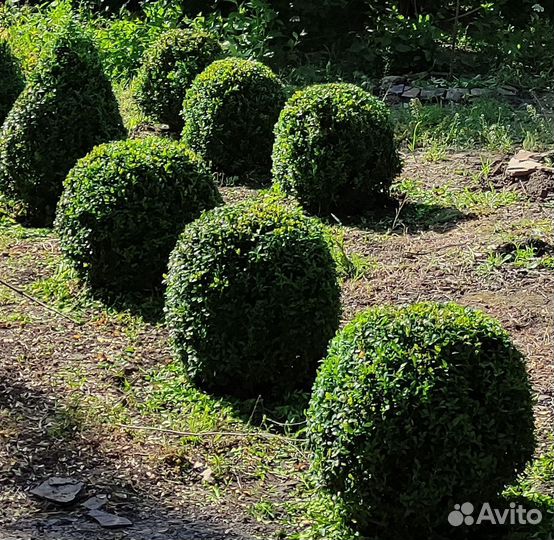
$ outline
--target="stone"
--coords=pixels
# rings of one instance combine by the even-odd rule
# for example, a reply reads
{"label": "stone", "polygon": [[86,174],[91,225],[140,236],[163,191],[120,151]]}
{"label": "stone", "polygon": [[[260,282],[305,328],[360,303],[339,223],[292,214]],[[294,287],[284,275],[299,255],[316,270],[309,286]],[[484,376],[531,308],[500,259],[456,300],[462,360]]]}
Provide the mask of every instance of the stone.
{"label": "stone", "polygon": [[98,510],[102,508],[107,502],[107,495],[99,495],[89,498],[81,505],[89,510]]}
{"label": "stone", "polygon": [[387,92],[388,94],[399,95],[403,94],[404,91],[406,87],[403,83],[398,85],[394,85],[389,88]]}
{"label": "stone", "polygon": [[434,89],[423,89],[420,94],[420,99],[424,101],[431,101],[441,99],[445,97],[446,89],[436,88]]}
{"label": "stone", "polygon": [[403,93],[402,94],[402,98],[407,99],[413,99],[417,98],[420,94],[421,93],[421,89],[416,87],[407,87]]}
{"label": "stone", "polygon": [[460,88],[452,88],[447,90],[446,96],[446,100],[458,103],[462,101],[469,93],[470,92],[466,89]]}
{"label": "stone", "polygon": [[544,164],[544,159],[549,154],[544,154],[522,150],[510,159],[506,169],[506,175],[513,177],[526,177],[538,171],[544,171],[551,172],[552,169]]}
{"label": "stone", "polygon": [[128,527],[134,525],[131,521],[125,518],[108,513],[101,510],[92,510],[87,513],[87,515],[99,523],[102,527],[111,529],[118,528]]}
{"label": "stone", "polygon": [[393,86],[398,85],[405,84],[407,79],[403,76],[396,76],[392,75],[394,76],[387,76],[382,78],[380,85],[381,89],[385,90],[385,91],[392,87]]}
{"label": "stone", "polygon": [[74,502],[84,489],[85,484],[76,480],[69,478],[55,477],[51,477],[38,486],[30,490],[30,493],[40,498],[60,504],[69,504]]}
{"label": "stone", "polygon": [[493,92],[489,89],[485,88],[474,88],[470,90],[470,96],[473,98],[490,96]]}
{"label": "stone", "polygon": [[507,85],[503,85],[497,88],[497,92],[501,95],[506,96],[516,96],[518,92],[517,93],[517,89],[511,86]]}

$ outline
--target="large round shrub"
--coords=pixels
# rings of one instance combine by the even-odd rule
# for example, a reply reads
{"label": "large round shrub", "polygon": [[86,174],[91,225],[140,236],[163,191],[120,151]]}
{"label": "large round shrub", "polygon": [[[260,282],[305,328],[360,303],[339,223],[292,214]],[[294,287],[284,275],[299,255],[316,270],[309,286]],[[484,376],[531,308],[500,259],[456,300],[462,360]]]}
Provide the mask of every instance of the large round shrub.
{"label": "large round shrub", "polygon": [[295,93],[283,109],[275,129],[276,137],[273,153],[273,178],[286,192],[295,196],[308,211],[315,213],[344,212],[357,212],[378,205],[388,193],[392,181],[401,167],[386,106],[380,101],[360,88],[350,84],[328,84],[313,86]]}
{"label": "large round shrub", "polygon": [[310,384],[313,380],[318,360],[324,355],[328,341],[337,329],[340,306],[336,272],[324,231],[318,221],[304,216],[299,208],[269,195],[256,200],[214,210],[186,227],[171,256],[167,284],[166,317],[176,355],[183,361],[193,381],[210,390],[243,396],[274,395]]}
{"label": "large round shrub", "polygon": [[13,201],[13,208],[20,216],[32,224],[42,226],[52,224],[57,203],[63,187],[63,181],[78,159],[86,155],[96,144],[125,137],[125,131],[111,85],[103,73],[97,51],[91,41],[73,23],[62,29],[41,64],[31,76],[27,86],[18,98],[6,119],[0,134],[0,191]]}
{"label": "large round shrub", "polygon": [[453,304],[420,304],[405,309],[375,308],[360,315],[334,339],[316,380],[308,415],[308,431],[315,458],[313,466],[325,488],[337,496],[353,522],[365,533],[375,533],[372,524],[382,524],[379,538],[430,538],[429,532],[448,525],[447,518],[455,503],[492,501],[506,484],[514,480],[532,454],[534,449],[532,397],[523,359],[497,321],[482,313]]}
{"label": "large round shrub", "polygon": [[23,89],[24,85],[24,81],[22,73],[18,63],[14,56],[8,43],[0,37],[0,125],[2,124],[13,104]]}
{"label": "large round shrub", "polygon": [[207,33],[189,30],[174,29],[162,34],[154,44],[147,52],[144,63],[138,73],[135,83],[135,93],[137,101],[145,113],[156,120],[167,124],[174,130],[179,131],[182,127],[181,112],[186,91],[192,83],[194,78],[210,64],[223,52],[216,39]]}
{"label": "large round shrub", "polygon": [[98,146],[72,169],[65,182],[65,189],[59,203],[56,223],[62,250],[85,281],[93,288],[115,293],[160,288],[170,254],[183,227],[206,210],[221,204],[221,198],[210,175],[204,169],[198,157],[175,142],[159,138],[122,141]]}
{"label": "large round shrub", "polygon": [[183,131],[183,141],[210,163],[213,171],[229,177],[240,177],[244,181],[263,181],[269,178],[271,166],[271,150],[273,142],[273,128],[285,100],[283,86],[274,73],[266,66],[258,62],[234,58],[230,58],[215,62],[197,77],[187,92],[183,107],[183,116],[185,123]]}

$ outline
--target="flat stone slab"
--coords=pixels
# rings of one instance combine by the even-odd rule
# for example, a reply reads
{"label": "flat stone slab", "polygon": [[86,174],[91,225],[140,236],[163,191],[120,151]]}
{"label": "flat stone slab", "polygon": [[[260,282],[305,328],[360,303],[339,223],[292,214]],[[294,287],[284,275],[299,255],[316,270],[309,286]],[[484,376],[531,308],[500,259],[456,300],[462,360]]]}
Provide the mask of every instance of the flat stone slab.
{"label": "flat stone slab", "polygon": [[447,91],[446,98],[447,100],[455,102],[459,102],[463,100],[469,93],[470,92],[466,89],[462,88],[452,88]]}
{"label": "flat stone slab", "polygon": [[38,486],[30,490],[30,493],[40,498],[61,504],[69,504],[75,501],[85,487],[85,483],[69,478],[55,477],[51,477]]}
{"label": "flat stone slab", "polygon": [[440,99],[445,97],[446,91],[447,90],[443,89],[438,88],[436,89],[424,89],[422,90],[420,95],[420,99],[429,101],[435,99]]}
{"label": "flat stone slab", "polygon": [[391,86],[388,90],[387,93],[395,95],[401,95],[403,94],[406,87],[404,84],[399,84]]}
{"label": "flat stone slab", "polygon": [[421,92],[421,89],[416,87],[410,87],[406,88],[402,95],[403,98],[408,99],[413,99],[418,98]]}
{"label": "flat stone slab", "polygon": [[98,495],[100,496],[95,496],[88,499],[82,503],[82,506],[90,510],[98,510],[102,508],[106,504],[108,500],[106,495]]}
{"label": "flat stone slab", "polygon": [[111,529],[128,527],[134,525],[131,521],[126,518],[114,515],[104,511],[100,510],[92,510],[87,513],[87,515],[99,523],[102,527]]}
{"label": "flat stone slab", "polygon": [[545,157],[549,154],[544,154],[522,150],[521,150],[510,160],[506,169],[506,175],[513,177],[526,177],[538,171],[554,172],[552,168],[547,166],[544,162]]}

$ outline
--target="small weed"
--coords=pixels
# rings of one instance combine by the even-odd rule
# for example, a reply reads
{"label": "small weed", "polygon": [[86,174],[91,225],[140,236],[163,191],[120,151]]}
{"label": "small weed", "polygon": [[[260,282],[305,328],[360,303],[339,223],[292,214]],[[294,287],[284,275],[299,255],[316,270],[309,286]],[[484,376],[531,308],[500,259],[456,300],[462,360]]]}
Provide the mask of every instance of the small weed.
{"label": "small weed", "polygon": [[277,517],[277,513],[275,507],[273,503],[269,501],[261,501],[252,505],[249,509],[249,513],[258,521],[267,523],[273,521]]}
{"label": "small weed", "polygon": [[349,254],[346,249],[345,244],[345,231],[339,228],[335,228],[331,237],[331,242],[339,276],[344,280],[351,279],[355,281],[359,281],[363,279],[368,279],[378,267],[378,263],[375,259],[356,253]]}
{"label": "small weed", "polygon": [[429,146],[426,150],[424,154],[424,159],[429,162],[438,162],[447,160],[447,147],[444,143],[437,141],[432,141]]}

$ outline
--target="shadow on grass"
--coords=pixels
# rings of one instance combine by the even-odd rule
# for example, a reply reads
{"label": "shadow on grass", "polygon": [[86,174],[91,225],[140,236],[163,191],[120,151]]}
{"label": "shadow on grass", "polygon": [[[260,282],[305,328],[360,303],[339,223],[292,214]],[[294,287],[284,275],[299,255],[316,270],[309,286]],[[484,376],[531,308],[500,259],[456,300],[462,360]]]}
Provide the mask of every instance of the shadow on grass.
{"label": "shadow on grass", "polygon": [[458,223],[475,218],[474,214],[462,212],[454,207],[414,202],[392,200],[388,202],[383,209],[341,219],[343,225],[369,231],[380,232],[402,232],[408,234],[416,234],[420,232],[430,231],[445,233],[456,227]]}
{"label": "shadow on grass", "polygon": [[141,318],[146,322],[152,324],[163,322],[164,318],[164,294],[162,289],[142,292],[115,293],[104,290],[89,291],[92,298],[100,302],[107,308],[113,309],[119,312],[127,311],[133,316],[137,316]]}
{"label": "shadow on grass", "polygon": [[[24,538],[40,538],[46,540],[83,540],[93,537],[98,540],[114,540],[114,532],[93,523],[86,517],[87,509],[79,505],[83,500],[96,494],[110,494],[105,511],[130,518],[134,525],[125,529],[124,537],[133,540],[152,540],[154,531],[164,528],[163,538],[169,540],[183,540],[191,537],[199,540],[248,539],[252,538],[229,531],[229,515],[216,515],[203,512],[199,518],[193,504],[189,507],[165,505],[163,500],[152,496],[152,477],[142,476],[136,457],[115,451],[114,439],[105,451],[101,443],[102,434],[83,426],[83,411],[78,403],[72,404],[63,397],[38,388],[17,374],[0,369],[0,431],[3,435],[0,456],[9,465],[1,473],[4,498],[4,510],[15,511],[9,525],[0,521],[0,538],[11,538],[11,534],[23,533]],[[86,486],[84,493],[73,503],[62,506],[42,500],[27,508],[26,503],[21,501],[21,494],[52,476],[67,477],[84,482]],[[9,496],[10,491],[14,493],[13,501]],[[127,456],[127,466],[122,466]]]}
{"label": "shadow on grass", "polygon": [[259,396],[258,398],[240,399],[229,396],[220,397],[213,395],[213,399],[219,399],[232,408],[235,414],[239,419],[248,424],[270,432],[290,436],[294,436],[304,429],[306,422],[305,413],[309,404],[311,392],[299,390],[278,398],[271,398]]}

